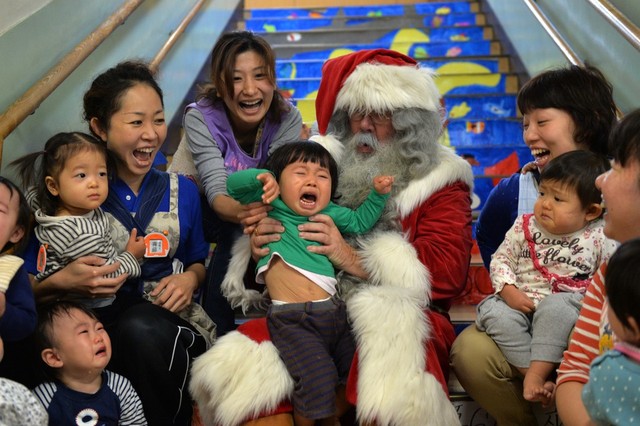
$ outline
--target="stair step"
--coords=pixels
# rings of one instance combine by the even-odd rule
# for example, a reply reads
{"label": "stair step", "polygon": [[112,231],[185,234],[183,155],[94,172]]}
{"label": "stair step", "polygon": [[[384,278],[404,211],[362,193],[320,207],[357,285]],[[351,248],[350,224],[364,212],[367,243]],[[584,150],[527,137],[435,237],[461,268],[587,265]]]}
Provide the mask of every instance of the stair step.
{"label": "stair step", "polygon": [[273,18],[251,18],[244,20],[241,28],[262,34],[280,31],[305,31],[326,29],[367,28],[392,28],[415,27],[429,27],[433,28],[444,27],[451,27],[482,26],[486,24],[486,19],[483,14],[465,13],[445,15],[418,15],[355,17],[338,16],[332,17],[325,17],[283,18],[279,17]]}
{"label": "stair step", "polygon": [[459,304],[455,304],[450,308],[449,313],[452,323],[457,324],[466,324],[466,325],[474,323],[476,318],[476,305]]}
{"label": "stair step", "polygon": [[313,30],[298,32],[278,32],[266,33],[261,36],[272,46],[288,45],[292,46],[322,44],[330,45],[343,44],[346,39],[350,44],[387,43],[391,44],[397,41],[420,43],[450,42],[463,41],[492,40],[494,37],[492,28],[487,26],[469,26],[467,27],[443,27],[430,29],[426,28],[419,29],[413,28],[356,28]]}
{"label": "stair step", "polygon": [[276,45],[272,46],[276,56],[281,59],[327,59],[331,57],[339,56],[356,51],[381,48],[396,50],[416,59],[426,59],[430,57],[444,57],[485,56],[502,55],[502,49],[500,43],[496,41],[469,41],[465,42],[423,43],[404,42],[390,43],[348,44],[335,44],[331,45],[321,44],[300,44],[295,46],[287,45]]}
{"label": "stair step", "polygon": [[357,17],[394,16],[400,16],[413,14],[424,15],[444,15],[460,13],[480,12],[479,3],[475,1],[451,1],[449,2],[432,2],[401,5],[381,5],[359,6],[351,6],[320,8],[259,8],[245,9],[245,19],[254,18],[271,18],[275,17],[286,18],[334,17],[339,16]]}

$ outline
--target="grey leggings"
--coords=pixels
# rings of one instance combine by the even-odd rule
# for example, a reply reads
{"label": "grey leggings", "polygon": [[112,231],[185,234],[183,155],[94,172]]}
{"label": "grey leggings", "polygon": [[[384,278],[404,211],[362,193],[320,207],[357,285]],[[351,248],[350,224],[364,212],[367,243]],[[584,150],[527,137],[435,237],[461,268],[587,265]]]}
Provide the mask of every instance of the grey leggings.
{"label": "grey leggings", "polygon": [[569,335],[578,317],[583,295],[578,293],[555,293],[544,298],[537,307],[534,313],[528,315],[509,307],[503,299],[497,295],[489,296],[478,305],[476,324],[479,329],[486,332],[497,344],[510,364],[520,368],[527,368],[532,360],[559,363],[567,346]]}

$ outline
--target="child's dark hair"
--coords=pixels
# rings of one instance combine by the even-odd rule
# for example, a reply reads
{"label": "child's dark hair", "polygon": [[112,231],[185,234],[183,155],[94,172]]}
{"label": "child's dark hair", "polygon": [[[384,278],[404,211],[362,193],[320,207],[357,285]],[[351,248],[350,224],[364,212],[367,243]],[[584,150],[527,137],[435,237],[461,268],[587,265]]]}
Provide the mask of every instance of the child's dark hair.
{"label": "child's dark hair", "polygon": [[608,148],[607,143],[609,135],[616,121],[616,108],[613,98],[611,85],[597,68],[587,65],[583,67],[573,65],[571,66],[549,70],[536,75],[523,85],[517,96],[517,104],[521,114],[527,114],[536,109],[554,108],[567,112],[572,118],[575,125],[574,138],[577,143],[596,153],[607,155]]}
{"label": "child's dark hair", "polygon": [[156,80],[154,74],[146,63],[139,61],[124,61],[105,71],[95,78],[83,99],[83,115],[86,122],[90,124],[90,130],[96,137],[100,138],[91,125],[91,120],[95,118],[100,129],[106,132],[110,127],[110,121],[112,117],[121,107],[121,100],[124,94],[132,87],[138,84],[144,84],[152,88],[158,95],[163,106],[163,93]]}
{"label": "child's dark hair", "polygon": [[98,319],[95,313],[91,309],[78,302],[61,300],[42,305],[38,309],[38,323],[36,336],[39,350],[54,347],[53,328],[53,324],[56,319],[64,315],[69,316],[73,310],[78,310],[84,313],[93,319]]}
{"label": "child's dark hair", "polygon": [[[4,177],[0,176],[0,185],[3,185],[8,188],[11,199],[14,195],[19,197],[19,207],[16,226],[23,228],[25,235],[29,234],[31,221],[31,211],[28,203],[22,191],[10,180]],[[12,249],[12,253],[18,255],[22,253],[27,243],[27,238],[24,237],[16,243],[8,241],[4,247],[0,247],[0,251],[5,252]]]}
{"label": "child's dark hair", "polygon": [[583,208],[587,208],[592,204],[601,202],[601,193],[595,184],[596,177],[610,169],[610,164],[606,157],[584,150],[575,150],[563,154],[555,158],[546,165],[541,174],[540,179],[540,184],[544,181],[555,181],[575,190]]}
{"label": "child's dark hair", "polygon": [[28,188],[34,187],[36,192],[36,203],[46,215],[54,215],[59,203],[59,197],[50,193],[45,182],[47,175],[57,180],[67,161],[75,155],[81,152],[99,152],[104,156],[108,169],[110,165],[109,155],[105,144],[88,134],[79,132],[70,133],[59,133],[51,137],[45,144],[44,150],[26,155],[14,161],[9,165],[17,168],[22,181],[23,187]]}
{"label": "child's dark hair", "polygon": [[288,143],[276,149],[269,157],[266,163],[265,167],[269,170],[274,173],[276,180],[279,181],[282,172],[286,166],[297,161],[306,162],[310,162],[318,164],[322,167],[327,168],[330,174],[332,182],[331,187],[331,199],[334,199],[337,186],[338,186],[338,171],[337,164],[329,152],[320,144],[310,141],[299,141]]}
{"label": "child's dark hair", "polygon": [[[59,318],[63,316],[70,316],[74,310],[84,313],[93,319],[98,320],[96,315],[91,309],[78,302],[61,300],[63,301],[56,301],[42,305],[38,307],[38,322],[35,334],[35,342],[39,353],[46,349],[55,348],[54,329],[54,322]],[[49,375],[54,379],[56,375],[54,370],[45,364],[45,373]]]}
{"label": "child's dark hair", "polygon": [[638,285],[638,278],[640,274],[640,238],[636,238],[628,241],[619,246],[610,259],[608,263],[605,275],[605,286],[610,308],[615,312],[617,317],[624,326],[631,327],[627,317],[633,317],[638,325],[640,322],[640,285]]}
{"label": "child's dark hair", "polygon": [[609,144],[612,157],[617,163],[624,167],[630,161],[635,161],[640,163],[640,109],[636,109],[625,116],[621,120],[613,130],[610,136]]}

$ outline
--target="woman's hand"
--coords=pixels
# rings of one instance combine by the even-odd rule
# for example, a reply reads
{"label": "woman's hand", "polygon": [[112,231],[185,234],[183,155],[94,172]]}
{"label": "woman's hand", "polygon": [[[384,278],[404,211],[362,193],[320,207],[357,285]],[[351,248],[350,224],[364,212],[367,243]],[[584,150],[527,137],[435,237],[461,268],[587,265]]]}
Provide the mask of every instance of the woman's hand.
{"label": "woman's hand", "polygon": [[265,217],[254,226],[250,236],[252,257],[256,260],[269,254],[269,248],[265,246],[271,242],[280,240],[281,236],[280,235],[285,230],[281,223],[277,220],[269,217]]}
{"label": "woman's hand", "polygon": [[150,294],[154,299],[153,303],[175,313],[181,311],[192,303],[193,295],[195,291],[199,286],[200,282],[204,280],[205,271],[204,265],[198,264],[193,264],[185,272],[168,276],[162,279]]}
{"label": "woman's hand", "polygon": [[360,278],[367,278],[368,275],[361,266],[360,259],[355,249],[346,242],[330,216],[319,214],[309,218],[309,222],[299,225],[300,237],[306,240],[318,242],[321,245],[311,245],[306,248],[311,252],[319,254],[326,255],[335,267]]}
{"label": "woman's hand", "polygon": [[113,278],[107,278],[106,275],[116,272],[120,266],[119,262],[109,265],[105,265],[105,259],[97,256],[85,256],[75,260],[42,281],[34,285],[34,292],[37,300],[47,296],[56,297],[65,293],[73,293],[85,296],[98,298],[111,296],[115,294],[128,278],[128,274],[123,274]]}
{"label": "woman's hand", "polygon": [[252,234],[255,230],[257,224],[267,217],[268,213],[272,208],[271,206],[260,202],[255,202],[243,206],[238,215],[238,222],[244,227],[243,232],[246,234]]}

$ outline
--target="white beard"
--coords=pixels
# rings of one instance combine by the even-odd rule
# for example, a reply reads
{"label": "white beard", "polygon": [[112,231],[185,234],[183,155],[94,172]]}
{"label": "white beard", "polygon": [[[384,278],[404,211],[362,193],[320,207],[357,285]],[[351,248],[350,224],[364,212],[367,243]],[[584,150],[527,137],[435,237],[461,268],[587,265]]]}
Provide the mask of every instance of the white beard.
{"label": "white beard", "polygon": [[[373,185],[373,178],[378,175],[392,175],[395,179],[392,191],[392,197],[407,186],[409,181],[406,162],[401,156],[393,140],[382,144],[371,134],[361,133],[355,135],[345,143],[345,150],[340,162],[340,169],[338,191],[340,197],[337,201],[341,205],[356,209],[366,198]],[[365,145],[373,149],[373,154],[362,154],[357,151],[357,146]],[[388,203],[387,210],[388,210],[392,203]]]}
{"label": "white beard", "polygon": [[[382,144],[371,134],[357,134],[345,143],[345,149],[339,164],[340,168],[339,181],[337,192],[339,198],[335,201],[339,204],[355,210],[366,198],[373,187],[373,178],[378,175],[391,175],[395,177],[390,199],[387,202],[383,214],[372,230],[363,235],[345,235],[345,240],[355,247],[359,246],[358,241],[372,233],[384,231],[402,232],[394,196],[407,186],[409,181],[407,170],[406,161],[399,155],[399,151],[392,141]],[[338,275],[338,293],[346,300],[358,286],[363,284],[362,280],[341,272]],[[373,149],[373,154],[360,154],[356,148],[360,145],[366,145]]]}

